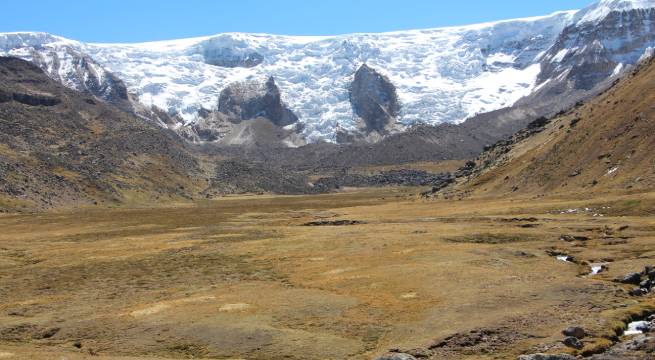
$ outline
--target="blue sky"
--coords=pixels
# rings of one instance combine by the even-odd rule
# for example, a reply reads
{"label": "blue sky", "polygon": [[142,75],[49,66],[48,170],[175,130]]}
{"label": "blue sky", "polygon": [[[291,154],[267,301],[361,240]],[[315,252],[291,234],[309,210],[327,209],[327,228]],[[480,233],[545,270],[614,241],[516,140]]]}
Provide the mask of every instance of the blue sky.
{"label": "blue sky", "polygon": [[359,32],[376,32],[460,25],[520,17],[543,15],[560,10],[580,9],[594,0],[344,0],[120,0],[26,0],[22,1],[8,1],[2,4],[2,20],[0,24],[0,32],[25,31],[44,31],[74,39],[90,42],[134,42],[180,38],[214,34],[224,32],[258,32],[294,35],[326,35]]}

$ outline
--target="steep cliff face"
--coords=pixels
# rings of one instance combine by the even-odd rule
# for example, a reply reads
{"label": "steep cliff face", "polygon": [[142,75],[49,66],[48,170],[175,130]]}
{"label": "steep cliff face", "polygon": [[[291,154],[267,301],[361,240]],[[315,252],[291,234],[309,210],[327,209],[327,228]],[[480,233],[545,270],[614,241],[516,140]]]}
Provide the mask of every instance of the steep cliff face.
{"label": "steep cliff face", "polygon": [[395,122],[400,113],[400,105],[395,87],[387,77],[379,73],[364,63],[356,72],[352,83],[350,87],[350,101],[355,115],[359,117],[363,122],[367,132],[372,132],[385,133],[388,126]]}
{"label": "steep cliff face", "polygon": [[198,119],[189,125],[179,128],[179,132],[186,138],[196,142],[213,142],[224,145],[265,146],[297,146],[305,144],[298,133],[302,129],[298,124],[299,119],[287,106],[282,100],[282,95],[273,78],[266,79],[254,79],[230,84],[221,92],[216,110],[201,109],[198,113]]}
{"label": "steep cliff face", "polygon": [[120,79],[97,63],[89,56],[82,53],[72,48],[68,47],[60,51],[50,51],[32,52],[31,56],[33,62],[48,74],[52,78],[78,91],[86,91],[106,101],[116,104],[128,100],[128,92],[126,86]]}
{"label": "steep cliff face", "polygon": [[275,82],[274,77],[269,77],[266,81],[250,80],[231,84],[224,89],[221,93],[218,102],[218,112],[222,113],[232,122],[238,123],[244,120],[250,120],[261,117],[269,120],[274,124],[278,126],[285,126],[293,124],[298,121],[298,117],[282,102],[281,93]]}

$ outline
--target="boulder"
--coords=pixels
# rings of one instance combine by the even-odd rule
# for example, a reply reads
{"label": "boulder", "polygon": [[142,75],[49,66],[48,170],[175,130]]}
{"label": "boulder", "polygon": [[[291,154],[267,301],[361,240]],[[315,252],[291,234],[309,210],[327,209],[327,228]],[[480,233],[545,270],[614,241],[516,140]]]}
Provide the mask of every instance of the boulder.
{"label": "boulder", "polygon": [[639,288],[635,288],[629,291],[629,295],[632,296],[644,296],[648,294],[649,292],[649,290],[643,288],[637,287]]}
{"label": "boulder", "polygon": [[583,236],[565,235],[561,235],[560,240],[568,242],[579,241],[588,241],[589,239],[589,237]]}
{"label": "boulder", "polygon": [[582,342],[578,338],[570,336],[571,337],[568,337],[563,340],[563,344],[571,348],[578,349],[578,350],[583,348],[584,346]]}
{"label": "boulder", "polygon": [[366,127],[367,132],[372,132],[385,133],[388,125],[393,124],[400,113],[400,105],[395,87],[388,78],[365,64],[363,64],[356,72],[352,83],[350,87],[350,101],[355,115],[362,119]]}
{"label": "boulder", "polygon": [[583,328],[579,327],[570,327],[562,331],[563,335],[567,336],[568,337],[574,337],[578,339],[582,339],[586,336],[586,332]]}
{"label": "boulder", "polygon": [[629,273],[622,277],[615,279],[616,282],[619,282],[625,284],[639,285],[641,282],[641,274],[637,273]]}

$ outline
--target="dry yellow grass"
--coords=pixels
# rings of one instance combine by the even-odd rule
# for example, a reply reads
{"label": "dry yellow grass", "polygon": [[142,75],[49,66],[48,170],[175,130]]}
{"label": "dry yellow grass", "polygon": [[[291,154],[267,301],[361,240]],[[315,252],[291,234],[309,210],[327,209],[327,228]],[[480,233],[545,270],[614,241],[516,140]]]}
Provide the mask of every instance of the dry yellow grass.
{"label": "dry yellow grass", "polygon": [[[650,305],[630,297],[609,279],[641,268],[654,259],[653,217],[634,204],[648,208],[655,204],[655,195],[646,194],[586,199],[476,199],[460,201],[421,201],[409,190],[384,189],[315,196],[245,196],[159,208],[91,210],[42,214],[0,216],[0,352],[0,359],[80,359],[92,353],[107,359],[159,358],[328,359],[368,359],[393,347],[409,348],[422,347],[456,333],[465,334],[474,329],[492,330],[498,341],[440,350],[443,359],[508,359],[526,351],[542,350],[541,344],[550,344],[560,351],[561,329],[573,325],[585,326],[592,334],[586,345],[590,348],[607,343],[608,330]],[[611,261],[609,272],[587,278],[588,266],[561,262],[545,253],[554,248],[588,262]],[[303,226],[311,221],[357,220],[362,224],[347,226]],[[560,234],[584,234],[592,239],[585,243],[560,242]],[[577,214],[561,214],[565,209],[593,209]],[[602,236],[606,228],[613,229],[615,240]]]}

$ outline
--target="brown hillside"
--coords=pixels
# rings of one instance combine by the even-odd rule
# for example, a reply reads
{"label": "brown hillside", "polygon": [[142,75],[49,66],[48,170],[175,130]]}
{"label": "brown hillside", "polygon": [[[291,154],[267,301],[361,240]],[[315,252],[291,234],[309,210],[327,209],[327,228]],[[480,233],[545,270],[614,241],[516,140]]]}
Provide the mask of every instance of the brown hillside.
{"label": "brown hillside", "polygon": [[549,121],[544,119],[536,122],[507,141],[500,142],[476,159],[476,167],[471,176],[459,180],[454,189],[461,195],[492,195],[513,193],[542,195],[557,193],[625,191],[651,189],[655,186],[655,61],[650,60],[618,82],[614,86],[597,97],[562,114]]}
{"label": "brown hillside", "polygon": [[123,111],[96,99],[91,95],[72,91],[47,77],[40,69],[25,61],[12,58],[0,58],[0,209],[20,209],[35,210],[47,208],[86,205],[107,205],[137,201],[175,200],[189,197],[196,184],[191,181],[192,175],[198,173],[199,165],[178,138]]}

